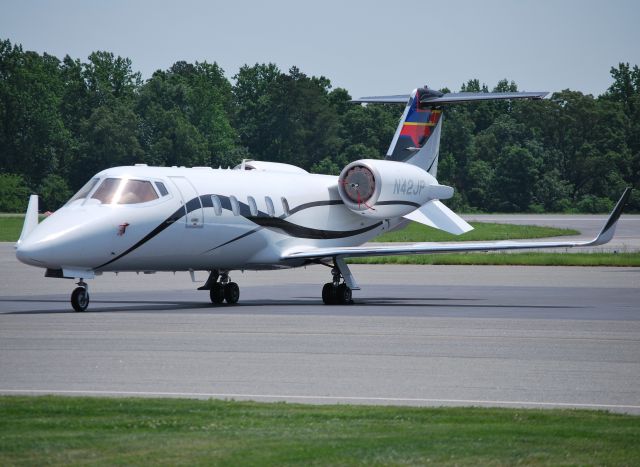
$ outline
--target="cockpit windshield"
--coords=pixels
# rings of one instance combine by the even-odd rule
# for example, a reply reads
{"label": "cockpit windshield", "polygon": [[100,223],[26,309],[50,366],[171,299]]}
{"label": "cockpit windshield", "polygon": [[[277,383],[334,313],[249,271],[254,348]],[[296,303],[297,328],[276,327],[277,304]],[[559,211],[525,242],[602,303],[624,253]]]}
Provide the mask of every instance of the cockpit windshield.
{"label": "cockpit windshield", "polygon": [[70,204],[77,200],[86,198],[87,196],[95,186],[99,180],[98,178],[93,178],[87,182],[66,204]]}
{"label": "cockpit windshield", "polygon": [[137,204],[158,199],[158,195],[150,181],[129,179],[111,178],[106,178],[99,186],[90,198],[100,200],[103,204]]}

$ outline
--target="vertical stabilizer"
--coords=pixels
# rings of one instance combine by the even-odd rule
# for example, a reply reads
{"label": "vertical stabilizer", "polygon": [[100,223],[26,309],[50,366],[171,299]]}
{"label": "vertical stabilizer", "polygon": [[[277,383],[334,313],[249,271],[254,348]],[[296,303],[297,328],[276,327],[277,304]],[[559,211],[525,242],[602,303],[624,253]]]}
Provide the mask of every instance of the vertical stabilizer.
{"label": "vertical stabilizer", "polygon": [[442,122],[442,110],[420,102],[426,95],[437,95],[438,93],[425,87],[413,91],[406,106],[386,156],[387,160],[404,162],[421,167],[435,177],[437,176],[437,168]]}

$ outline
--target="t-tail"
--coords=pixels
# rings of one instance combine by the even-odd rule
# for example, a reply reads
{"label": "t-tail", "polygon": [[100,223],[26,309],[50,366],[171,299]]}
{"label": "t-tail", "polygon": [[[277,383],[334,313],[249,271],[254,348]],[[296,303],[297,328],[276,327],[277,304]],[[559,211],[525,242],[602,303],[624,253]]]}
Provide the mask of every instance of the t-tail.
{"label": "t-tail", "polygon": [[[386,160],[410,164],[428,172],[436,180],[437,176],[440,143],[443,121],[443,107],[450,104],[488,100],[511,99],[540,99],[548,94],[544,92],[473,93],[444,93],[430,89],[426,86],[415,90],[409,95],[377,96],[360,98],[352,101],[362,103],[402,103],[406,105],[386,156]],[[457,235],[473,230],[471,226],[441,202],[444,197],[435,197],[403,217],[407,219]],[[450,198],[454,192],[449,186],[449,190],[443,190]]]}
{"label": "t-tail", "polygon": [[541,99],[546,96],[548,92],[536,92],[476,93],[466,92],[445,94],[425,86],[414,90],[410,95],[377,96],[365,97],[352,101],[363,103],[404,103],[406,106],[386,155],[386,159],[396,161],[408,163],[420,167],[437,177],[437,172],[440,142],[443,122],[443,106],[458,103],[488,100],[521,99]]}

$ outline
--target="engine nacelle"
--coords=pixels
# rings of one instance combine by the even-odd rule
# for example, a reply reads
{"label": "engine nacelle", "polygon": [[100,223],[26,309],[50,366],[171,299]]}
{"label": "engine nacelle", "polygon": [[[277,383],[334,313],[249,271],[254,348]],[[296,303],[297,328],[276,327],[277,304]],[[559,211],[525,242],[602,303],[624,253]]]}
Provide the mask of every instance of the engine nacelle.
{"label": "engine nacelle", "polygon": [[426,171],[416,166],[401,162],[382,160],[365,159],[355,161],[347,165],[340,174],[338,187],[340,196],[347,207],[354,212],[369,217],[383,219],[400,217],[410,213],[432,199],[447,199],[453,196],[453,189],[447,186],[439,185],[436,179]]}

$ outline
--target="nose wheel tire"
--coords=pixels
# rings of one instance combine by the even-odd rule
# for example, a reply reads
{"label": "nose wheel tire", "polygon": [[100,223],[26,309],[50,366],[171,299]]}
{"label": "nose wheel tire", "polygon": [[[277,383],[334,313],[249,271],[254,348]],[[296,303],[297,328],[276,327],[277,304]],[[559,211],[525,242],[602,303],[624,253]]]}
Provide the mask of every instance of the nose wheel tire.
{"label": "nose wheel tire", "polygon": [[240,292],[238,284],[234,282],[228,282],[224,287],[224,298],[228,304],[234,304],[238,302],[240,296]]}
{"label": "nose wheel tire", "polygon": [[90,301],[88,292],[86,288],[82,287],[77,287],[72,293],[71,298],[71,302],[73,309],[77,312],[84,312],[88,307]]}

